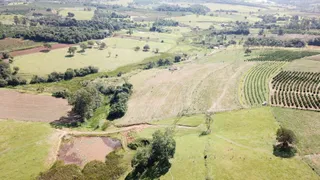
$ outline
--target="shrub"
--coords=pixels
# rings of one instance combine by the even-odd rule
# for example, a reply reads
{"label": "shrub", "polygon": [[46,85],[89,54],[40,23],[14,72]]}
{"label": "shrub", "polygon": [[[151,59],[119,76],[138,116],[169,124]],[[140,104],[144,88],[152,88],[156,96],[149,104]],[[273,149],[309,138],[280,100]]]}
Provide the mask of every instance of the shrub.
{"label": "shrub", "polygon": [[9,84],[8,83],[6,80],[2,79],[0,79],[0,87],[5,87]]}
{"label": "shrub", "polygon": [[176,63],[180,62],[182,58],[181,56],[175,56],[174,61]]}
{"label": "shrub", "polygon": [[73,69],[69,68],[68,68],[65,73],[64,76],[64,80],[68,80],[72,79],[75,75],[75,73]]}
{"label": "shrub", "polygon": [[66,99],[70,96],[70,92],[69,91],[65,89],[66,90],[62,90],[54,92],[53,92],[52,96],[57,98],[61,98]]}
{"label": "shrub", "polygon": [[39,75],[34,75],[31,80],[30,83],[31,84],[43,83],[47,82],[47,79],[43,77],[37,76]]}
{"label": "shrub", "polygon": [[13,86],[23,85],[27,84],[27,81],[26,80],[16,76],[11,76],[11,77],[7,79],[7,81],[8,85]]}
{"label": "shrub", "polygon": [[150,140],[148,139],[142,138],[138,138],[140,139],[137,139],[127,145],[127,147],[133,150],[136,150],[140,147],[144,147],[150,144]]}
{"label": "shrub", "polygon": [[47,82],[58,82],[64,79],[64,74],[63,73],[53,72],[49,74],[48,77]]}
{"label": "shrub", "polygon": [[143,51],[145,51],[146,52],[150,50],[150,46],[148,44],[143,47]]}

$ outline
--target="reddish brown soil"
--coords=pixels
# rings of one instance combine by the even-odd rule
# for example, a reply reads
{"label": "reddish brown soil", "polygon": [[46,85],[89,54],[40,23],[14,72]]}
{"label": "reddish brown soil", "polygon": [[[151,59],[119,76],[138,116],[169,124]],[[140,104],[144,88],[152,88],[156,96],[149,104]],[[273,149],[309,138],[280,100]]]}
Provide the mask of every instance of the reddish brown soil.
{"label": "reddish brown soil", "polygon": [[105,159],[106,155],[122,146],[120,141],[119,140],[115,140],[108,137],[69,137],[61,146],[58,155],[58,159],[63,161],[67,164],[76,164],[82,166],[82,167],[87,163],[94,160],[105,161]]}
{"label": "reddish brown soil", "polygon": [[50,96],[38,95],[29,94],[16,92],[17,91],[5,90],[0,90],[0,119],[10,119],[28,121],[51,122],[58,119],[62,116],[66,115],[71,109],[66,100],[60,99],[55,98]]}
{"label": "reddish brown soil", "polygon": [[[35,47],[37,48],[28,49],[24,50],[14,51],[10,53],[13,56],[20,56],[30,54],[41,52],[45,53],[48,52],[46,48],[42,47]],[[51,50],[52,50],[64,48],[74,46],[73,44],[53,44]]]}

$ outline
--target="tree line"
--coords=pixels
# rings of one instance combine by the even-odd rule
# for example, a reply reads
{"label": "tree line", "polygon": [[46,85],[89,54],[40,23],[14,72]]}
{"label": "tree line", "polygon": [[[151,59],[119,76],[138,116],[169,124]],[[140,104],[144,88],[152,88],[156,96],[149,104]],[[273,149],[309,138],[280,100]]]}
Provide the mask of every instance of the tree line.
{"label": "tree line", "polygon": [[189,12],[197,14],[201,14],[205,15],[206,13],[210,12],[210,9],[208,7],[198,4],[192,5],[188,7],[183,7],[176,5],[172,5],[164,4],[154,8],[158,11],[164,11],[181,12]]}

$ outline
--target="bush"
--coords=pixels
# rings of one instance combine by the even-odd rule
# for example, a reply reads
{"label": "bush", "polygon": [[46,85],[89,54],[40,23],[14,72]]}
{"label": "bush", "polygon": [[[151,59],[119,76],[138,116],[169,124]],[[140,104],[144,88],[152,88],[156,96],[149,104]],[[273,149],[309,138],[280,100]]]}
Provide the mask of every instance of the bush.
{"label": "bush", "polygon": [[57,98],[61,98],[66,99],[70,96],[70,92],[69,91],[65,89],[66,90],[64,90],[53,92],[52,96]]}
{"label": "bush", "polygon": [[75,75],[75,73],[73,69],[69,68],[70,69],[67,69],[64,75],[64,80],[68,80],[72,79]]}
{"label": "bush", "polygon": [[138,138],[140,139],[137,139],[127,145],[127,147],[131,149],[132,150],[136,150],[140,147],[144,147],[150,144],[150,140],[148,139],[142,138]]}
{"label": "bush", "polygon": [[48,77],[47,82],[58,82],[62,80],[64,80],[64,74],[63,73],[53,72],[49,74]]}
{"label": "bush", "polygon": [[43,83],[47,82],[47,79],[46,78],[35,75],[34,75],[31,80],[30,83],[30,84],[34,84]]}
{"label": "bush", "polygon": [[9,84],[8,83],[6,80],[2,79],[0,79],[0,87],[5,87]]}
{"label": "bush", "polygon": [[27,84],[27,81],[26,80],[19,77],[13,76],[11,76],[11,77],[7,79],[7,81],[8,85],[13,86],[23,85]]}
{"label": "bush", "polygon": [[181,56],[175,56],[174,61],[176,63],[180,62],[182,58]]}

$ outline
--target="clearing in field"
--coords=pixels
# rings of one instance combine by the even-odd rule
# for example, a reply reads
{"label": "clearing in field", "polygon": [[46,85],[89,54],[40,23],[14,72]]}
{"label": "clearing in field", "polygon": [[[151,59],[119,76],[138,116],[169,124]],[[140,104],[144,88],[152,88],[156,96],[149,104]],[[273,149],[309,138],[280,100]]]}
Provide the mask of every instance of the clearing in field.
{"label": "clearing in field", "polygon": [[[23,56],[16,57],[13,66],[21,67],[20,68],[19,74],[27,78],[31,78],[33,74],[40,75],[45,75],[50,73],[54,71],[61,72],[65,72],[69,68],[80,68],[91,65],[99,67],[99,71],[106,71],[113,70],[121,66],[122,66],[139,62],[147,58],[155,55],[151,50],[158,48],[160,52],[165,52],[175,45],[169,43],[151,42],[120,38],[109,38],[104,40],[108,46],[108,49],[100,50],[95,48],[91,49],[87,49],[84,53],[80,52],[71,57],[67,55],[68,48],[64,48],[55,50],[45,53],[36,53]],[[147,43],[150,47],[152,49],[148,52],[138,51],[134,51],[134,47],[138,46],[142,49]],[[79,46],[78,48],[79,52],[80,50]]]}
{"label": "clearing in field", "polygon": [[66,100],[65,100],[43,95],[37,95],[22,93],[10,90],[0,90],[0,119],[10,119],[26,121],[50,122],[57,120],[61,117],[67,114],[71,109]]}
{"label": "clearing in field", "polygon": [[[188,129],[176,128],[175,139],[177,144],[175,156],[171,161],[172,165],[170,171],[161,178],[162,179],[242,179],[261,179],[261,177],[268,179],[274,179],[278,178],[283,179],[318,179],[317,174],[306,164],[299,158],[284,159],[273,156],[273,145],[275,142],[275,134],[279,126],[272,114],[271,108],[256,108],[256,109],[233,111],[231,112],[217,113],[213,116],[214,121],[212,126],[213,128],[211,134],[206,136],[198,136],[202,131],[196,128],[192,129]],[[141,132],[136,136],[149,138],[156,129],[146,129]]]}
{"label": "clearing in field", "polygon": [[231,63],[219,63],[197,64],[188,64],[183,66],[179,66],[177,71],[171,72],[167,69],[154,69],[140,72],[139,74],[132,76],[128,81],[133,84],[134,92],[129,101],[128,106],[128,111],[124,117],[116,122],[124,124],[131,124],[175,117],[180,114],[185,114],[203,113],[207,111],[222,111],[241,108],[237,98],[237,83],[240,76],[254,64],[241,62],[237,63],[233,62]]}
{"label": "clearing in field", "polygon": [[9,179],[14,180],[23,180],[34,179],[38,176],[39,172],[46,170],[51,164],[47,164],[48,155],[50,150],[49,150],[52,143],[51,134],[52,136],[53,131],[47,123],[27,122],[21,122],[5,120],[0,120],[0,165],[1,163],[0,179],[5,180]]}
{"label": "clearing in field", "polygon": [[74,13],[74,18],[78,20],[91,20],[94,15],[94,10],[96,9],[91,9],[91,11],[85,10],[83,9],[85,8],[65,8],[61,10],[60,9],[59,14],[65,17],[68,15],[68,12]]}
{"label": "clearing in field", "polygon": [[58,159],[64,161],[65,164],[76,164],[83,167],[85,164],[91,161],[96,160],[103,161],[104,163],[106,155],[122,146],[120,141],[107,137],[68,137],[66,138],[65,138],[60,148],[58,155]]}

